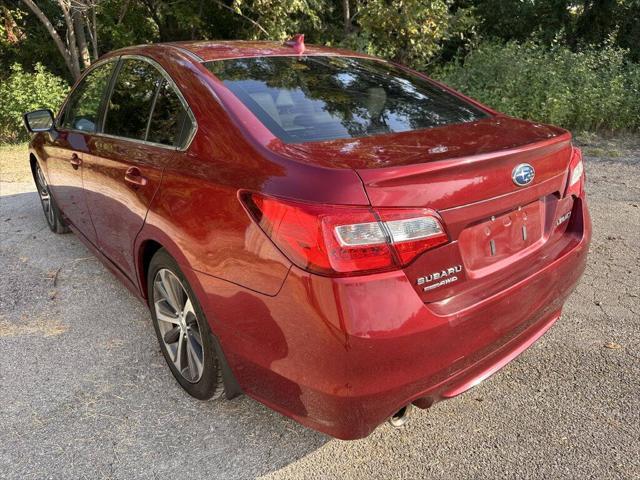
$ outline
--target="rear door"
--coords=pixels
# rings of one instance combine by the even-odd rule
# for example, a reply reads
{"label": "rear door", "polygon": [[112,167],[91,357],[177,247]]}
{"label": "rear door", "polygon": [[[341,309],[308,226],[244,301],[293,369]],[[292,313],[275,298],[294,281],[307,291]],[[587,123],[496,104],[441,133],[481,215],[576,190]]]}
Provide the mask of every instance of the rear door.
{"label": "rear door", "polygon": [[58,134],[45,145],[47,169],[50,187],[57,203],[66,218],[92,243],[96,244],[96,234],[90,219],[83,187],[83,169],[82,162],[92,138],[97,130],[101,110],[103,106],[104,97],[115,63],[111,61],[97,66],[84,77],[71,95],[58,121],[57,128]]}
{"label": "rear door", "polygon": [[182,148],[192,135],[195,124],[184,100],[178,94],[171,81],[158,65],[146,58],[123,56],[120,61],[107,104],[101,133],[91,140],[84,161],[84,187],[100,250],[108,257],[134,282],[136,277],[133,250],[135,239],[142,227],[150,204],[159,187],[164,167],[178,155],[182,155]]}

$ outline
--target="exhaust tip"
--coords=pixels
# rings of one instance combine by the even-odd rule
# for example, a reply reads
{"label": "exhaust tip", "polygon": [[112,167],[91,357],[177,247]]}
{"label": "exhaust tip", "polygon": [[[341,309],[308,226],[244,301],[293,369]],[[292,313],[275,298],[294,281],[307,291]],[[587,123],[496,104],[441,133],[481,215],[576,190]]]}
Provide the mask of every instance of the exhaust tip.
{"label": "exhaust tip", "polygon": [[408,404],[400,409],[394,414],[389,418],[389,422],[393,427],[398,428],[404,426],[407,422],[409,418],[410,413],[412,409],[412,404]]}

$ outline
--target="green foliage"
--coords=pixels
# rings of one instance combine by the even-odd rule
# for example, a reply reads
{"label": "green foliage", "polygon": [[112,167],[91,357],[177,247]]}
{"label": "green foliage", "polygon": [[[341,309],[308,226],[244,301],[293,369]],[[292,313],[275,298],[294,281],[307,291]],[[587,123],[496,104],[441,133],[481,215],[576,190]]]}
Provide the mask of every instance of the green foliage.
{"label": "green foliage", "polygon": [[487,43],[472,52],[462,61],[446,65],[434,74],[436,78],[506,114],[580,130],[640,130],[640,65],[627,60],[625,50],[610,46],[575,53],[563,46],[544,47],[532,42],[521,44],[512,42],[507,44]]}
{"label": "green foliage", "polygon": [[629,50],[628,55],[633,61],[640,61],[640,0],[537,0],[533,1],[513,0],[453,0],[456,6],[472,7],[476,13],[478,21],[478,31],[486,39],[496,39],[502,41],[525,41],[532,40],[548,46],[558,41],[576,51],[590,46],[597,47],[608,43]]}
{"label": "green foliage", "polygon": [[56,112],[67,94],[69,87],[63,80],[47,71],[42,65],[37,63],[34,72],[25,72],[19,64],[15,64],[11,67],[9,77],[0,83],[0,143],[14,142],[26,139],[27,135],[23,126],[22,115],[26,112],[42,108],[49,108]]}
{"label": "green foliage", "polygon": [[[39,62],[43,64],[47,70],[54,74],[63,76],[69,73],[62,57],[56,47],[49,34],[39,21],[33,16],[21,1],[8,1],[11,18],[7,17],[7,10],[0,9],[0,23],[4,23],[5,27],[0,32],[0,82],[9,75],[13,64],[18,63],[28,70],[32,70],[35,64]],[[48,15],[54,25],[61,24],[65,21],[55,16],[59,8],[55,2],[38,2],[38,4],[46,15]],[[16,42],[9,41],[5,26],[15,21],[14,33],[20,39]],[[8,0],[0,0],[0,5]]]}
{"label": "green foliage", "polygon": [[449,20],[448,2],[444,0],[435,0],[428,2],[421,0],[369,0],[361,5],[357,19],[360,30],[360,36],[355,43],[358,47],[358,42],[364,40],[367,52],[407,64],[411,64],[419,68],[424,67],[433,56],[438,52],[440,43],[447,35]]}
{"label": "green foliage", "polygon": [[127,2],[125,11],[123,1],[105,0],[100,5],[100,14],[98,38],[100,39],[100,48],[102,53],[132,45],[150,42],[158,41],[158,27],[151,18],[148,11],[142,2]]}
{"label": "green foliage", "polygon": [[[307,43],[341,46],[387,58],[422,70],[437,64],[442,78],[499,109],[512,114],[577,128],[600,129],[638,129],[640,110],[640,65],[640,39],[640,0],[359,0],[101,0],[96,3],[99,54],[126,46],[153,42],[198,39],[282,40],[296,33],[304,33]],[[0,0],[0,141],[24,136],[19,115],[25,110],[59,102],[66,87],[62,79],[71,80],[70,73],[48,32],[21,0]],[[65,24],[58,1],[38,0],[38,4],[62,37],[66,35]],[[41,81],[44,88],[36,88],[33,81]],[[44,65],[29,73],[39,61]],[[454,60],[464,56],[464,63]]]}
{"label": "green foliage", "polygon": [[330,2],[323,0],[290,0],[286,2],[279,0],[233,0],[232,5],[235,12],[239,15],[243,15],[253,20],[263,28],[267,34],[255,25],[245,21],[242,25],[246,38],[251,39],[260,39],[283,40],[290,37],[296,33],[306,33],[307,42],[315,37],[316,41],[322,41],[319,33],[326,27],[325,16],[330,15],[334,6]]}

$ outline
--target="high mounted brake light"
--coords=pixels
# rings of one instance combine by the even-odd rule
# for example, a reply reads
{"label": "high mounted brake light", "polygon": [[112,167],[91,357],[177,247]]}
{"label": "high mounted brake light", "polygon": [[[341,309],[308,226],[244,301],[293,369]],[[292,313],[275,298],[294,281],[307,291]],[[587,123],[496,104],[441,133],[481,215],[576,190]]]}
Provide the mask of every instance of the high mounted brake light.
{"label": "high mounted brake light", "polygon": [[570,162],[568,180],[565,195],[566,196],[572,195],[579,196],[583,193],[585,179],[583,161],[582,153],[580,149],[576,147],[573,147],[571,160]]}
{"label": "high mounted brake light", "polygon": [[304,41],[304,34],[296,34],[290,39],[284,42],[284,45],[288,46],[293,48],[294,52],[298,54],[303,54],[306,48]]}
{"label": "high mounted brake light", "polygon": [[277,246],[294,264],[310,272],[331,276],[344,276],[397,269],[409,263],[424,251],[447,242],[448,238],[439,219],[434,212],[426,209],[375,209],[368,207],[309,204],[246,193],[240,197],[252,217]]}

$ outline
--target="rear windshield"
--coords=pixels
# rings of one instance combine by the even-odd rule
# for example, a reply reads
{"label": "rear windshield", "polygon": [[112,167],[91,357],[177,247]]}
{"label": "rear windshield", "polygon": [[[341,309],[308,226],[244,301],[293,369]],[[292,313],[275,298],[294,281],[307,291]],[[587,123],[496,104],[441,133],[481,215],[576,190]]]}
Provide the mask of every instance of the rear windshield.
{"label": "rear windshield", "polygon": [[330,56],[286,56],[282,57],[257,57],[212,61],[205,64],[254,114],[276,136],[288,143],[297,143],[359,137],[424,129],[450,124],[470,122],[486,117],[486,113],[427,80],[385,62],[361,58]]}

